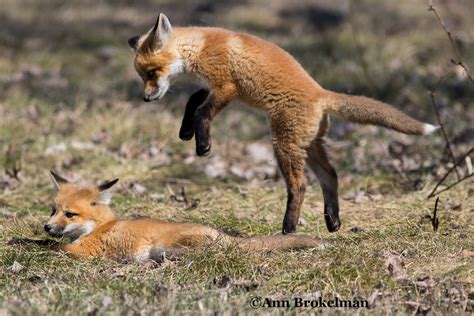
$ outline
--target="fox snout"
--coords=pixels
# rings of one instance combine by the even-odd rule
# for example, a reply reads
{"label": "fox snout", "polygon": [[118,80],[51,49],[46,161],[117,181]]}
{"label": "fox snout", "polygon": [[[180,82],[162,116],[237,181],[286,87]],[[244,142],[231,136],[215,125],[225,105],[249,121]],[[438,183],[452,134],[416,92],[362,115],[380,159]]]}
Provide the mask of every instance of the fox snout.
{"label": "fox snout", "polygon": [[166,76],[164,76],[155,81],[145,83],[144,95],[143,100],[146,102],[150,102],[157,99],[161,99],[166,93],[168,90],[170,85],[169,80]]}
{"label": "fox snout", "polygon": [[52,227],[51,226],[51,225],[46,224],[44,227],[45,231],[49,233]]}
{"label": "fox snout", "polygon": [[146,93],[146,91],[144,94],[143,101],[148,102],[150,102],[156,99],[158,99],[158,89],[156,89],[156,90],[150,93]]}
{"label": "fox snout", "polygon": [[63,235],[64,227],[59,225],[47,224],[45,226],[44,224],[44,229],[49,235],[54,237],[58,237]]}

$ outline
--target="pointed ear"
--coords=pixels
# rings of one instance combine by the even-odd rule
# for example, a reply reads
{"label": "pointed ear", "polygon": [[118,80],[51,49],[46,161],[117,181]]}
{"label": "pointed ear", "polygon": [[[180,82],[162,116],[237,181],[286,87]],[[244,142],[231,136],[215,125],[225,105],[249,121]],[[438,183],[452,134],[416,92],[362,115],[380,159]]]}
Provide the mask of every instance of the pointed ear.
{"label": "pointed ear", "polygon": [[128,44],[133,51],[137,51],[138,47],[138,44],[140,37],[141,36],[137,35],[130,38],[129,37]]}
{"label": "pointed ear", "polygon": [[97,187],[100,192],[104,191],[110,188],[114,185],[120,180],[118,179],[113,179],[115,180],[105,182],[101,184]]}
{"label": "pointed ear", "polygon": [[172,27],[171,24],[168,19],[164,14],[160,13],[154,26],[151,32],[150,31],[150,36],[153,36],[153,42],[156,48],[157,47],[162,47],[166,42],[171,35],[172,31]]}
{"label": "pointed ear", "polygon": [[112,198],[113,194],[112,192],[101,192],[99,195],[96,203],[105,205],[109,205]]}
{"label": "pointed ear", "polygon": [[52,181],[54,185],[56,190],[59,191],[61,187],[61,185],[69,183],[67,180],[60,176],[52,170],[50,170],[50,176]]}

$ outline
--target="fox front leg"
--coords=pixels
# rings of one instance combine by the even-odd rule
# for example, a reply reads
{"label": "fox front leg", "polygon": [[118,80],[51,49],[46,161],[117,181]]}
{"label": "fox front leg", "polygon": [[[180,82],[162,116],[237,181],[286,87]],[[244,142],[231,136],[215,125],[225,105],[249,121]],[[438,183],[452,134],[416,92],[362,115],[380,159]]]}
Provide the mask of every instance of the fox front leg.
{"label": "fox front leg", "polygon": [[210,124],[215,116],[226,106],[230,103],[231,100],[235,98],[236,94],[235,87],[231,86],[214,90],[209,93],[203,104],[196,109],[194,117],[193,125],[196,138],[196,154],[199,156],[205,156],[209,155],[211,149],[210,128]]}
{"label": "fox front leg", "polygon": [[187,141],[192,139],[194,135],[194,130],[193,123],[196,109],[204,102],[209,94],[209,91],[205,89],[201,89],[191,95],[185,107],[185,111],[179,133],[179,138],[182,140]]}
{"label": "fox front leg", "polygon": [[54,240],[36,240],[25,238],[18,238],[16,239],[8,240],[7,245],[12,246],[22,246],[24,245],[29,246],[33,245],[34,246],[40,246],[49,248],[54,250],[59,249],[62,245],[62,244]]}

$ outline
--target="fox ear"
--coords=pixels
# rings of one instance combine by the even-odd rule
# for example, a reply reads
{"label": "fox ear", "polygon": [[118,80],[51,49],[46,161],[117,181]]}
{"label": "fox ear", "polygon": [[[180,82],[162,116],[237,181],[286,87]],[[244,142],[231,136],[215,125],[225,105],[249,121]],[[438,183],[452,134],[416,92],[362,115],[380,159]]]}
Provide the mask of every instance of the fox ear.
{"label": "fox ear", "polygon": [[101,192],[99,195],[96,203],[105,205],[109,205],[113,194],[112,192]]}
{"label": "fox ear", "polygon": [[129,37],[128,43],[130,47],[131,48],[135,51],[137,51],[138,47],[138,44],[140,36],[138,35],[134,36],[130,38]]}
{"label": "fox ear", "polygon": [[171,23],[170,23],[168,18],[164,14],[160,13],[154,26],[151,33],[154,38],[154,42],[158,47],[162,47],[168,39],[170,36],[172,32],[172,28]]}
{"label": "fox ear", "polygon": [[105,205],[109,205],[113,194],[112,192],[104,192],[109,189],[119,181],[119,179],[113,179],[115,180],[105,182],[99,185],[97,188],[100,192],[96,203]]}
{"label": "fox ear", "polygon": [[50,170],[50,176],[52,181],[54,185],[56,190],[59,191],[61,187],[61,185],[69,183],[68,181],[56,173],[52,170]]}
{"label": "fox ear", "polygon": [[115,179],[111,181],[107,181],[101,184],[97,187],[100,192],[104,191],[110,188],[114,185],[119,181],[119,179]]}

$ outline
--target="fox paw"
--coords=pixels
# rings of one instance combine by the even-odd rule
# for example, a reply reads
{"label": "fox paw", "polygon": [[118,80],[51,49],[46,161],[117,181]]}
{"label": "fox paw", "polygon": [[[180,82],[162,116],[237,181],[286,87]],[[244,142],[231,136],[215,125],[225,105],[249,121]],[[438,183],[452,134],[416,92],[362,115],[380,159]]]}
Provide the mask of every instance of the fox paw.
{"label": "fox paw", "polygon": [[179,133],[179,138],[184,141],[188,141],[192,139],[194,135],[194,131],[191,129],[192,130],[187,130],[182,129]]}
{"label": "fox paw", "polygon": [[201,157],[210,155],[211,149],[211,145],[210,143],[206,143],[208,144],[197,145],[196,150],[196,154]]}
{"label": "fox paw", "polygon": [[25,244],[25,239],[19,238],[14,238],[16,239],[12,239],[7,242],[7,245],[12,246],[16,246],[20,245]]}

